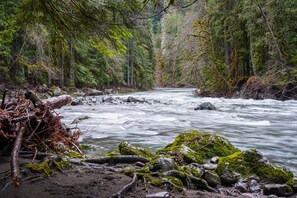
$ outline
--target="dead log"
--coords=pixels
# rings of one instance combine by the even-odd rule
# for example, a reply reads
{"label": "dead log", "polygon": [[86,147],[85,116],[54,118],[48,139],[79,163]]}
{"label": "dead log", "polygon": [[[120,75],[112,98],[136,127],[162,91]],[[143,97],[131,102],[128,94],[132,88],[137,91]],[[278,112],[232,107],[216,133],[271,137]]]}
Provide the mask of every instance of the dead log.
{"label": "dead log", "polygon": [[69,95],[61,95],[61,96],[49,98],[44,100],[43,101],[44,104],[52,109],[57,109],[69,104],[72,102],[72,97]]}
{"label": "dead log", "polygon": [[16,138],[15,143],[13,150],[11,154],[11,176],[13,181],[16,186],[19,186],[20,182],[21,174],[20,176],[19,161],[18,163],[19,153],[21,148],[23,135],[25,131],[25,127],[21,127],[21,128]]}

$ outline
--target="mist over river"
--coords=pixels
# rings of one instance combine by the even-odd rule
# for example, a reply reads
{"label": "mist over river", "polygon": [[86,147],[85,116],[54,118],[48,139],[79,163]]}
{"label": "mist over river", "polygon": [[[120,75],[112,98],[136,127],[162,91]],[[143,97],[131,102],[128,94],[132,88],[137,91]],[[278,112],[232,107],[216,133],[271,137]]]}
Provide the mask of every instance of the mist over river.
{"label": "mist over river", "polygon": [[[172,142],[179,132],[189,129],[195,129],[215,133],[223,136],[240,149],[245,149],[256,148],[266,156],[272,162],[282,166],[286,166],[297,174],[297,143],[296,139],[297,131],[297,101],[256,100],[238,99],[210,98],[200,98],[192,96],[194,89],[188,89],[184,88],[176,89],[165,89],[155,89],[150,91],[116,95],[110,97],[114,97],[126,98],[130,96],[139,99],[145,98],[148,103],[102,103],[102,100],[111,96],[98,96],[89,98],[92,103],[84,105],[74,106],[66,106],[58,111],[65,118],[61,119],[70,127],[78,127],[84,132],[80,139],[80,143],[94,144],[97,148],[97,153],[104,153],[110,149],[116,148],[119,142],[124,140],[138,146],[147,147],[155,151],[163,147],[168,143]],[[219,110],[209,111],[195,111],[194,108],[203,102],[211,102]],[[88,116],[88,119],[82,120],[77,123],[73,123],[74,120],[83,116]]]}

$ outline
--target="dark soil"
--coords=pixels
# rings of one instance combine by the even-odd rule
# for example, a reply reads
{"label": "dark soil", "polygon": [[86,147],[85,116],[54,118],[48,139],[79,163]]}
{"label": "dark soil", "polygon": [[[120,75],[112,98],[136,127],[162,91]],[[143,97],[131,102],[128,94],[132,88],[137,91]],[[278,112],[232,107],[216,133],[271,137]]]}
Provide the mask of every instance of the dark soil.
{"label": "dark soil", "polygon": [[[93,168],[82,166],[75,166],[74,168],[67,170],[63,173],[57,172],[49,177],[45,177],[38,174],[29,176],[24,178],[19,187],[15,187],[13,184],[9,184],[3,191],[3,189],[7,182],[0,178],[0,197],[3,198],[68,198],[107,198],[121,190],[126,185],[132,181],[132,178],[123,174],[113,172],[103,167]],[[158,192],[163,192],[166,190],[155,187],[148,184],[144,185],[142,181],[138,180],[136,188],[127,192],[123,197],[134,198],[146,197],[144,196]],[[228,198],[228,196],[200,191],[185,191],[183,192],[170,193],[172,197],[183,197],[188,198],[192,197],[211,198]],[[0,176],[3,177],[3,172],[9,169],[9,162],[0,162]],[[237,197],[244,197],[242,194]]]}

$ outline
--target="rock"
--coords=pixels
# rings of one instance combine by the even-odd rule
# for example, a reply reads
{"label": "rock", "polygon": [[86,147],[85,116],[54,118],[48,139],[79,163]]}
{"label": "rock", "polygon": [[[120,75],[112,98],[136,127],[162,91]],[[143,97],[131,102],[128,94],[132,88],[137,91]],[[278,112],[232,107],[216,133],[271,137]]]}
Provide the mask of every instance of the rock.
{"label": "rock", "polygon": [[[179,134],[172,143],[168,144],[165,148],[158,150],[157,153],[164,153],[170,155],[178,155],[182,154],[183,159],[190,159],[197,163],[203,163],[205,159],[209,159],[215,156],[226,156],[232,154],[240,149],[235,148],[226,138],[213,134],[209,133],[201,132],[194,130],[189,130]],[[187,149],[190,152],[186,152]]]}
{"label": "rock", "polygon": [[173,159],[171,158],[165,158],[164,156],[160,156],[157,160],[150,165],[149,166],[149,170],[152,171],[168,171],[176,168],[177,167]]}
{"label": "rock", "polygon": [[83,105],[83,101],[80,99],[74,99],[71,103],[72,107],[73,106]]}
{"label": "rock", "polygon": [[119,151],[121,155],[136,155],[141,156],[146,158],[150,158],[154,156],[152,152],[148,149],[139,147],[133,146],[127,142],[126,141],[122,141],[119,145]]}
{"label": "rock", "polygon": [[219,159],[219,158],[220,157],[216,156],[212,158],[211,158],[210,162],[214,164],[217,164]]}
{"label": "rock", "polygon": [[180,167],[180,170],[188,174],[189,175],[191,175],[199,178],[202,177],[202,176],[204,173],[203,167],[202,169],[200,166],[196,166],[198,165],[191,163],[193,164],[188,165],[184,165]]}
{"label": "rock", "polygon": [[81,97],[85,96],[85,93],[80,91],[76,91],[78,92],[73,92],[72,95],[76,97]]}
{"label": "rock", "polygon": [[287,183],[292,189],[294,193],[297,193],[297,179],[295,176],[293,179],[287,182]]}
{"label": "rock", "polygon": [[219,176],[216,173],[206,170],[204,174],[204,177],[205,181],[210,185],[208,186],[214,187],[218,187],[216,186],[221,185],[221,181]]}
{"label": "rock", "polygon": [[220,157],[219,160],[217,172],[221,175],[227,170],[232,171],[238,172],[244,177],[248,177],[252,175],[256,175],[262,180],[273,183],[278,183],[282,184],[287,182],[293,178],[293,173],[283,168],[281,168],[271,165],[267,159],[260,153],[254,149],[244,151],[240,151],[226,157]]}
{"label": "rock", "polygon": [[171,196],[169,192],[163,191],[165,192],[160,192],[152,194],[149,194],[144,197],[146,198],[169,198]]}
{"label": "rock", "polygon": [[104,92],[105,94],[109,95],[113,93],[113,89],[105,89]]}
{"label": "rock", "polygon": [[207,170],[216,170],[218,166],[217,164],[209,163],[205,163],[207,164],[203,164],[203,168]]}
{"label": "rock", "polygon": [[102,100],[102,102],[107,103],[112,103],[114,99],[111,97],[104,97]]}
{"label": "rock", "polygon": [[141,100],[133,97],[128,97],[127,102],[130,103],[130,102],[137,103],[145,103],[146,101],[145,100]]}
{"label": "rock", "polygon": [[250,193],[259,192],[261,191],[261,189],[260,185],[257,180],[253,179],[252,179],[248,181],[247,184],[248,190]]}
{"label": "rock", "polygon": [[242,182],[237,182],[234,187],[234,189],[236,189],[240,191],[241,193],[245,193],[248,192],[248,189],[246,184]]}
{"label": "rock", "polygon": [[228,186],[232,185],[238,182],[240,178],[240,174],[239,174],[234,171],[230,171],[226,169],[225,169],[221,175],[220,176],[222,183]]}
{"label": "rock", "polygon": [[265,186],[264,184],[263,193],[265,195],[271,195],[271,194],[279,196],[289,196],[293,195],[293,191],[291,187],[289,185],[285,184],[266,184]]}
{"label": "rock", "polygon": [[54,88],[52,96],[59,96],[63,94],[61,89],[59,87],[55,87],[57,88]]}
{"label": "rock", "polygon": [[90,96],[97,96],[104,95],[104,93],[102,91],[94,89],[92,89],[85,95]]}
{"label": "rock", "polygon": [[205,102],[201,104],[194,109],[195,110],[216,110],[216,107],[212,104],[209,102]]}

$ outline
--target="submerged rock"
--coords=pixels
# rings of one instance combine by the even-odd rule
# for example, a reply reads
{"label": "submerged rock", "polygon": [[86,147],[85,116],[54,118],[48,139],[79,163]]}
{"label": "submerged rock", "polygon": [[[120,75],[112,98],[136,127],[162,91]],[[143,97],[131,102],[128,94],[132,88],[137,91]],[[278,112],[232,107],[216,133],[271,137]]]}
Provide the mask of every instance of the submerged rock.
{"label": "submerged rock", "polygon": [[172,143],[168,144],[165,148],[159,150],[157,153],[164,153],[173,155],[175,154],[182,155],[183,159],[186,163],[196,162],[197,163],[203,163],[204,159],[209,159],[215,156],[226,156],[232,154],[240,149],[235,148],[226,138],[209,133],[204,132],[200,132],[196,130],[189,130],[179,134]]}
{"label": "submerged rock", "polygon": [[215,106],[209,102],[205,102],[197,106],[194,110],[217,110]]}
{"label": "submerged rock", "polygon": [[271,194],[279,196],[289,196],[293,195],[293,193],[292,189],[289,185],[283,184],[266,184],[265,186],[264,184],[263,193],[265,195],[271,195]]}
{"label": "submerged rock", "polygon": [[293,173],[288,170],[274,166],[268,162],[267,158],[266,158],[260,153],[254,149],[244,151],[240,151],[226,157],[220,157],[218,165],[218,172],[221,177],[228,171],[234,171],[240,173],[243,177],[247,177],[252,175],[256,175],[262,180],[269,182],[282,184],[287,182],[293,178]]}
{"label": "submerged rock", "polygon": [[136,155],[141,156],[146,158],[150,158],[154,156],[154,154],[148,149],[134,146],[125,141],[122,141],[119,145],[119,151],[121,155]]}

